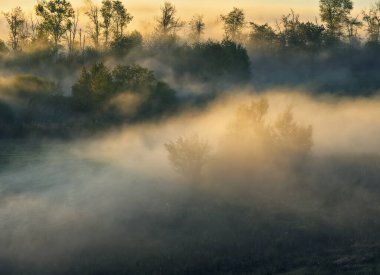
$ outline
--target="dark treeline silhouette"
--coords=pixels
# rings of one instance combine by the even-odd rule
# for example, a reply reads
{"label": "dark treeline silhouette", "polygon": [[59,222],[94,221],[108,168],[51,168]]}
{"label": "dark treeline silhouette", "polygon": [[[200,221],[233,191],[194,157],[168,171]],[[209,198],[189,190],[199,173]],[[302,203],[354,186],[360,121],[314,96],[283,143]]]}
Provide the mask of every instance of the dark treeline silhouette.
{"label": "dark treeline silhouette", "polygon": [[[301,21],[299,15],[293,11],[281,17],[275,25],[261,24],[247,19],[244,10],[236,8],[220,16],[224,33],[223,39],[219,41],[206,38],[207,26],[202,15],[194,15],[188,23],[181,19],[175,6],[168,2],[163,4],[155,21],[154,35],[146,36],[127,27],[134,18],[120,0],[104,0],[99,5],[87,0],[84,11],[75,10],[68,0],[44,0],[37,3],[32,16],[28,18],[20,6],[3,13],[9,32],[8,42],[0,41],[0,68],[4,75],[9,76],[14,80],[1,83],[5,94],[14,91],[10,96],[0,98],[2,113],[6,114],[3,124],[7,125],[2,132],[2,136],[25,135],[25,129],[57,127],[61,124],[70,129],[74,117],[78,128],[99,125],[107,121],[104,125],[151,118],[159,118],[185,106],[203,105],[230,88],[253,84],[256,90],[263,90],[275,87],[302,87],[317,93],[321,92],[357,96],[375,94],[380,86],[378,75],[380,64],[376,58],[380,53],[380,3],[375,4],[355,18],[352,14],[353,4],[352,0],[320,0],[320,22]],[[127,111],[120,107],[122,95],[134,95],[135,104]],[[35,99],[35,86],[33,81],[51,83],[54,89],[39,91],[39,99]],[[24,110],[37,115],[25,121],[19,111]],[[29,86],[22,83],[26,78],[34,84]],[[197,93],[186,93],[202,87]],[[18,108],[18,102],[23,102],[22,108]],[[22,93],[17,85],[21,81]],[[120,84],[121,71],[124,82]],[[189,36],[180,35],[184,30]],[[82,21],[86,21],[87,26],[83,27]],[[30,93],[28,97],[19,96]]]}

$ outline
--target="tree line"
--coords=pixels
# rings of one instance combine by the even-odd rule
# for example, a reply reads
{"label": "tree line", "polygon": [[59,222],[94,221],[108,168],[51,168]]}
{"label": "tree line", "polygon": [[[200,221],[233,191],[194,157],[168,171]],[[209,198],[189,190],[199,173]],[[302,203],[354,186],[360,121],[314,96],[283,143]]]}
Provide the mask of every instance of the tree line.
{"label": "tree line", "polygon": [[[79,10],[75,11],[71,3],[67,0],[42,0],[37,3],[34,10],[34,14],[29,19],[20,6],[3,13],[9,29],[9,38],[6,45],[2,40],[0,44],[0,50],[5,51],[8,47],[14,51],[19,51],[38,42],[50,43],[52,47],[57,48],[65,43],[68,52],[89,47],[97,49],[106,49],[126,39],[128,25],[134,18],[120,0],[103,0],[100,5],[95,4],[90,0],[85,0],[86,8],[83,14],[88,18],[89,25],[85,30],[78,26],[81,15]],[[277,46],[288,47],[310,47],[314,49],[319,47],[334,45],[340,42],[360,43],[359,29],[364,29],[367,43],[380,44],[380,1],[376,2],[369,10],[362,11],[361,15],[353,16],[352,12],[354,6],[352,0],[320,0],[319,5],[321,23],[308,21],[303,23],[294,11],[282,16],[274,27],[267,23],[261,24],[246,19],[245,10],[234,7],[230,13],[220,15],[224,30],[225,38],[240,43],[249,43],[259,47]],[[188,23],[178,17],[176,8],[171,2],[166,2],[161,7],[160,14],[156,21],[155,32],[162,36],[176,36],[178,31],[186,26],[190,28],[190,37],[192,41],[199,42],[204,34],[206,27],[203,15],[194,15]],[[139,35],[134,33],[135,38],[142,39]],[[249,28],[249,35],[244,31]]]}

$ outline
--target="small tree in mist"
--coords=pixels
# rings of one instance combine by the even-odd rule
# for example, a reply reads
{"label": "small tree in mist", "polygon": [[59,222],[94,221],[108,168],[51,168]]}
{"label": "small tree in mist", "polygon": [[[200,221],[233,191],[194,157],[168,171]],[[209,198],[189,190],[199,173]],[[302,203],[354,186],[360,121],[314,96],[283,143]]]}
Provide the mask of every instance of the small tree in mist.
{"label": "small tree in mist", "polygon": [[74,17],[75,13],[72,7],[71,3],[65,0],[42,0],[37,4],[35,8],[36,14],[42,18],[42,21],[39,26],[47,33],[52,36],[54,43],[55,47],[57,47],[63,35],[71,28],[72,24],[72,20]]}
{"label": "small tree in mist", "polygon": [[233,41],[237,41],[241,39],[242,31],[245,26],[245,15],[243,10],[235,7],[232,11],[225,15],[221,15],[220,17],[224,24],[224,28],[226,37],[233,40]]}
{"label": "small tree in mist", "polygon": [[266,118],[267,112],[268,114],[269,105],[268,101],[264,98],[257,101],[253,101],[249,104],[240,105],[236,112],[235,117],[229,126],[229,135],[234,141],[239,139],[242,143],[249,142],[247,143],[255,142],[256,145],[264,143],[271,142],[271,131],[269,126],[267,125]]}
{"label": "small tree in mist", "polygon": [[17,51],[21,49],[21,42],[27,38],[28,36],[27,32],[28,32],[27,24],[24,13],[23,12],[21,8],[22,7],[17,7],[12,10],[12,11],[5,13],[4,12],[4,16],[8,25],[9,29],[9,35],[10,41],[9,43],[14,51]]}
{"label": "small tree in mist", "polygon": [[269,104],[266,99],[261,99],[257,101],[253,101],[249,104],[241,105],[237,111],[234,119],[230,125],[228,138],[233,144],[237,142],[242,146],[245,153],[249,152],[267,156],[286,153],[286,155],[293,154],[302,154],[310,151],[313,144],[312,139],[312,127],[299,125],[294,119],[291,107],[289,107],[277,117],[274,123],[269,123],[267,119]]}
{"label": "small tree in mist", "polygon": [[368,41],[372,43],[379,44],[380,42],[380,1],[378,1],[372,6],[368,12],[364,11],[363,12],[363,21],[365,22],[367,31]]}
{"label": "small tree in mist", "polygon": [[302,126],[295,122],[291,107],[288,107],[283,113],[279,115],[273,126],[272,132],[273,130],[272,136],[274,140],[276,145],[282,150],[290,152],[309,152],[313,144],[312,137],[312,126]]}
{"label": "small tree in mist", "polygon": [[163,3],[165,4],[161,8],[161,15],[156,20],[157,22],[156,31],[164,35],[166,35],[171,34],[169,33],[175,34],[178,29],[183,27],[184,23],[178,18],[176,16],[177,11],[174,5],[168,2]]}
{"label": "small tree in mist", "polygon": [[204,34],[205,28],[205,24],[202,15],[194,15],[189,24],[191,32],[191,37],[195,42],[199,42],[200,41],[203,34]]}
{"label": "small tree in mist", "polygon": [[165,144],[166,149],[169,155],[169,160],[174,167],[176,171],[187,178],[195,181],[200,179],[201,174],[204,166],[207,162],[210,157],[211,150],[209,145],[206,141],[202,141],[197,135],[189,137],[179,137],[176,141]]}

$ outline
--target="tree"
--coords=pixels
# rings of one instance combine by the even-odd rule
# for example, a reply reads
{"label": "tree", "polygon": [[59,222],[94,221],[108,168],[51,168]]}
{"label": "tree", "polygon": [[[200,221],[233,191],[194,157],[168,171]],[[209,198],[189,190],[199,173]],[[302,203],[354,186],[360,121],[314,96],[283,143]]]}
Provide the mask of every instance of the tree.
{"label": "tree", "polygon": [[287,156],[292,155],[302,155],[309,152],[313,144],[312,137],[312,127],[300,125],[294,121],[293,113],[291,107],[289,107],[275,119],[274,123],[268,123],[267,117],[269,108],[267,99],[261,99],[257,101],[253,101],[249,104],[241,105],[238,110],[234,119],[230,125],[228,138],[232,140],[233,145],[237,140],[242,146],[244,151],[243,154],[256,154],[266,156],[273,154],[273,156],[283,155]]}
{"label": "tree", "polygon": [[184,24],[180,19],[176,17],[176,13],[177,13],[175,6],[168,2],[165,2],[163,7],[161,7],[161,15],[157,20],[156,18],[157,23],[156,30],[160,33],[164,35],[168,35],[171,31],[174,35],[176,33],[177,29],[182,28]]}
{"label": "tree", "polygon": [[117,0],[114,0],[112,4],[113,14],[113,30],[115,39],[123,36],[124,30],[125,27],[132,21],[133,17],[127,11],[121,1]]}
{"label": "tree", "polygon": [[203,20],[203,16],[201,15],[195,15],[189,23],[191,31],[191,37],[195,40],[193,41],[199,42],[201,39],[201,37],[204,32],[205,28],[205,24]]}
{"label": "tree", "polygon": [[148,89],[157,84],[157,81],[154,76],[153,72],[149,70],[138,65],[130,65],[124,66],[118,65],[112,72],[112,76],[115,84],[115,88],[117,92],[123,92],[128,91],[135,92],[140,92]]}
{"label": "tree", "polygon": [[353,4],[352,0],[320,0],[320,4],[319,6],[320,10],[320,14],[322,21],[326,23],[327,30],[329,34],[333,38],[337,38],[341,37],[343,33],[342,31],[353,8]]}
{"label": "tree", "polygon": [[303,49],[310,49],[314,50],[320,48],[322,45],[324,32],[325,30],[324,26],[320,25],[316,23],[308,22],[301,22],[299,19],[299,15],[294,13],[292,9],[291,13],[282,17],[282,26],[283,28],[280,33],[280,41],[282,42],[282,46],[290,48]]}
{"label": "tree", "polygon": [[358,37],[358,29],[362,27],[363,25],[363,23],[362,22],[358,20],[358,17],[354,18],[350,17],[348,17],[345,22],[345,24],[347,32],[347,36],[350,42],[353,43],[358,42],[359,38]]}
{"label": "tree", "polygon": [[27,35],[27,31],[26,20],[23,12],[21,8],[22,7],[16,7],[11,11],[3,14],[7,22],[9,29],[9,33],[10,41],[9,43],[14,51],[17,51],[21,49],[21,45],[20,44],[22,40],[26,39]]}
{"label": "tree", "polygon": [[301,34],[302,38],[304,42],[304,46],[310,49],[314,50],[318,49],[322,47],[325,30],[324,26],[317,23],[307,22],[306,23],[302,22],[299,26],[299,30]]}
{"label": "tree", "polygon": [[300,25],[299,16],[297,13],[296,15],[292,9],[291,13],[287,15],[282,16],[282,22],[283,30],[281,34],[283,37],[282,36],[282,41],[284,41],[284,46],[294,48],[294,47],[298,47],[298,48],[304,45],[304,43],[303,38],[299,29]]}
{"label": "tree", "polygon": [[71,53],[75,50],[75,46],[76,38],[78,30],[79,14],[79,12],[77,12],[74,16],[72,22],[72,23],[66,32],[65,38],[67,42],[68,46],[68,50],[70,54]]}
{"label": "tree", "polygon": [[87,6],[87,10],[85,13],[88,17],[90,21],[91,24],[88,29],[89,29],[89,34],[96,49],[100,48],[99,47],[99,43],[101,27],[100,20],[99,10],[98,6],[93,4],[91,0],[86,1]]}
{"label": "tree", "polygon": [[124,35],[120,37],[115,38],[110,44],[110,49],[112,53],[118,56],[124,56],[128,54],[132,49],[142,46],[143,41],[143,37],[142,36],[139,32],[135,31],[127,35]]}
{"label": "tree", "polygon": [[103,107],[103,103],[112,97],[114,90],[114,85],[111,72],[103,63],[96,63],[88,70],[85,68],[83,68],[80,76],[77,82],[73,85],[72,89],[72,93],[75,105],[79,110],[84,111],[95,110],[99,110]]}
{"label": "tree", "polygon": [[65,32],[71,28],[72,24],[72,20],[74,17],[75,13],[72,7],[71,3],[66,0],[42,0],[36,5],[35,10],[37,15],[41,17],[43,21],[41,22],[40,27],[41,28],[53,37],[54,44],[56,48]]}
{"label": "tree", "polygon": [[5,44],[3,40],[0,39],[0,57],[4,55],[8,52],[8,49]]}
{"label": "tree", "polygon": [[260,25],[255,23],[256,22],[250,22],[250,24],[252,28],[252,30],[250,34],[250,39],[252,42],[254,47],[257,49],[267,50],[272,49],[278,46],[279,44],[279,37],[275,30],[267,24]]}
{"label": "tree", "polygon": [[108,45],[110,34],[110,30],[112,22],[113,10],[113,6],[111,1],[109,0],[103,0],[102,2],[101,11],[100,9],[103,23],[102,21],[101,27],[103,28],[103,33],[105,41],[105,46],[109,46]]}
{"label": "tree", "polygon": [[199,181],[204,166],[210,158],[210,154],[211,150],[209,144],[206,142],[201,140],[198,136],[195,135],[190,137],[179,137],[176,141],[165,144],[165,147],[168,152],[168,156],[169,160],[174,167],[177,172],[189,179],[193,181]]}
{"label": "tree", "polygon": [[294,121],[294,119],[291,107],[288,107],[283,113],[279,115],[275,123],[274,123],[272,136],[274,140],[274,144],[278,147],[279,150],[284,151],[288,153],[300,153],[309,152],[313,146],[312,135],[312,127],[299,125]]}
{"label": "tree", "polygon": [[366,23],[367,27],[366,29],[369,42],[376,43],[376,44],[380,43],[380,1],[377,1],[371,8],[368,12],[364,11],[363,12],[363,21]]}
{"label": "tree", "polygon": [[240,40],[241,38],[242,31],[245,26],[245,15],[243,10],[235,7],[231,12],[226,15],[221,15],[220,17],[224,24],[224,28],[226,37],[231,39],[234,41]]}

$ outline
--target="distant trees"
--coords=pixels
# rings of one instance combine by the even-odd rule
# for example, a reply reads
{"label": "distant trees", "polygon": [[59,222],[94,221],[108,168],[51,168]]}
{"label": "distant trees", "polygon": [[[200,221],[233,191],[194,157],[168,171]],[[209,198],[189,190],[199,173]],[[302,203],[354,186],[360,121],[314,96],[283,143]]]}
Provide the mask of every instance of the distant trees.
{"label": "distant trees", "polygon": [[71,27],[73,23],[72,21],[75,13],[72,7],[71,3],[66,0],[42,0],[37,4],[35,8],[36,14],[42,18],[42,21],[39,26],[42,30],[47,32],[53,39],[54,45],[57,49],[57,47],[62,37]]}
{"label": "distant trees", "polygon": [[[68,52],[73,52],[75,45],[79,45],[83,52],[87,45],[99,50],[101,45],[104,50],[119,48],[129,48],[126,46],[131,40],[136,41],[137,36],[125,32],[127,27],[134,17],[129,13],[121,0],[103,0],[99,6],[90,0],[85,0],[85,9],[84,13],[89,19],[87,29],[91,42],[86,44],[86,36],[79,23],[80,18],[79,13],[74,11],[69,0],[42,0],[34,7],[38,19],[27,20],[21,8],[17,7],[4,15],[8,24],[10,37],[9,44],[13,50],[20,50],[23,42],[37,45],[52,42],[56,48],[63,37],[66,41]],[[353,0],[319,0],[320,15],[323,25],[316,22],[301,22],[298,14],[292,11],[277,22],[277,28],[268,24],[258,24],[254,22],[250,22],[251,29],[248,35],[248,41],[253,48],[265,50],[279,48],[316,50],[323,47],[327,48],[337,42],[354,42],[359,46],[360,36],[358,31],[365,23],[368,36],[368,41],[377,43],[380,39],[380,2],[376,3],[369,11],[362,11],[362,18],[350,16],[353,6]],[[171,2],[166,2],[160,8],[161,14],[156,19],[155,29],[157,33],[167,37],[166,42],[175,44],[177,31],[186,25],[178,16],[176,7]],[[234,7],[229,13],[220,15],[225,35],[224,39],[240,43],[246,43],[244,30],[247,24],[244,10]],[[187,23],[191,41],[199,43],[205,31],[205,22],[202,15],[194,15]],[[34,43],[38,41],[44,41],[41,43]],[[129,52],[124,50],[119,52]]]}
{"label": "distant trees", "polygon": [[309,22],[300,22],[299,15],[294,13],[292,10],[291,13],[287,15],[282,17],[282,22],[283,31],[282,29],[279,36],[282,44],[286,47],[300,49],[310,49],[315,50],[321,47],[323,42],[323,36],[325,29],[324,27],[315,23]]}
{"label": "distant trees", "polygon": [[128,24],[132,21],[133,17],[132,15],[128,13],[122,2],[118,0],[114,0],[112,3],[112,9],[113,17],[112,15],[113,22],[113,26],[114,38],[116,39],[122,37],[124,33],[124,30]]}
{"label": "distant trees", "polygon": [[226,38],[230,39],[234,41],[239,41],[242,37],[241,38],[243,28],[244,28],[246,23],[245,20],[245,15],[243,10],[235,7],[232,11],[225,15],[221,15],[220,17],[223,22]]}
{"label": "distant trees", "polygon": [[249,104],[241,105],[237,111],[236,115],[229,128],[229,137],[234,142],[238,141],[242,145],[244,150],[248,149],[259,154],[276,154],[280,153],[293,154],[304,154],[310,151],[313,145],[312,136],[312,127],[299,125],[294,119],[292,110],[289,106],[283,113],[280,113],[272,124],[268,123],[267,116],[269,108],[269,102],[265,99],[261,99],[257,101],[253,101]]}
{"label": "distant trees", "polygon": [[103,36],[104,48],[107,48],[111,43],[115,41],[119,41],[123,38],[125,30],[128,24],[132,21],[133,17],[127,10],[121,1],[117,0],[103,0],[100,8],[90,0],[86,0],[86,14],[90,21],[89,29],[88,31],[94,46],[97,50],[99,48],[101,41],[101,36]]}
{"label": "distant trees", "polygon": [[156,79],[151,71],[145,68],[135,65],[118,66],[112,70],[108,68],[102,63],[96,63],[89,69],[83,68],[81,73],[77,81],[72,88],[72,96],[74,104],[78,111],[87,112],[101,112],[108,107],[111,99],[123,93],[130,93],[135,94],[144,99],[138,109],[139,115],[143,116],[160,115],[166,112],[172,111],[177,101],[175,91],[171,89],[168,85]]}
{"label": "distant trees", "polygon": [[126,55],[132,50],[139,47],[142,47],[143,41],[143,37],[140,32],[134,31],[130,33],[131,34],[121,36],[116,38],[111,42],[109,47],[112,54],[114,54],[117,56],[122,56]]}
{"label": "distant trees", "polygon": [[252,44],[256,49],[265,50],[272,50],[278,47],[279,45],[279,36],[273,28],[267,24],[262,24],[264,25],[257,24],[254,22],[250,22],[251,27],[251,31],[249,37]]}
{"label": "distant trees", "polygon": [[27,38],[28,36],[27,22],[26,21],[25,16],[21,8],[22,7],[17,7],[12,10],[12,11],[5,13],[4,12],[4,16],[8,25],[9,29],[9,35],[11,48],[15,51],[17,51],[21,49],[21,42]]}
{"label": "distant trees", "polygon": [[380,42],[380,1],[378,1],[372,6],[368,12],[367,11],[363,11],[363,20],[365,23],[368,37],[368,41],[372,43],[379,44]]}
{"label": "distant trees", "polygon": [[320,16],[323,22],[325,22],[327,30],[330,36],[334,38],[338,38],[342,36],[344,27],[346,23],[353,8],[353,4],[352,0],[320,0],[320,6],[319,4],[320,12]]}
{"label": "distant trees", "polygon": [[[250,60],[246,49],[242,45],[230,40],[225,39],[224,41],[218,42],[209,40],[209,41],[198,43],[185,47],[181,50],[177,51],[173,57],[174,69],[176,75],[181,76],[185,75],[192,78],[203,81],[208,81],[213,80],[237,82],[245,81],[249,78],[251,70],[250,67]],[[162,57],[167,60],[169,57]]]}
{"label": "distant trees", "polygon": [[278,24],[279,30],[278,32],[267,24],[261,25],[257,24],[254,22],[250,22],[251,28],[250,38],[252,46],[256,49],[259,49],[263,51],[272,51],[279,48],[299,49],[306,50],[318,50],[323,46],[325,29],[324,26],[309,22],[301,22],[299,19],[299,15],[291,11],[290,14],[282,16],[282,21]]}
{"label": "distant trees", "polygon": [[85,14],[87,15],[90,21],[89,32],[92,41],[96,49],[98,49],[100,44],[101,27],[99,6],[95,5],[91,0],[87,0],[86,5],[87,5]]}
{"label": "distant trees", "polygon": [[189,23],[190,28],[191,32],[191,37],[195,42],[199,42],[201,40],[201,36],[202,36],[205,30],[205,24],[202,15],[194,15]]}
{"label": "distant trees", "polygon": [[164,35],[166,35],[171,34],[169,33],[175,34],[178,29],[182,27],[183,27],[184,23],[178,18],[176,16],[177,11],[174,5],[169,2],[165,2],[163,6],[161,8],[161,14],[156,20],[157,24],[156,27],[156,31]]}

